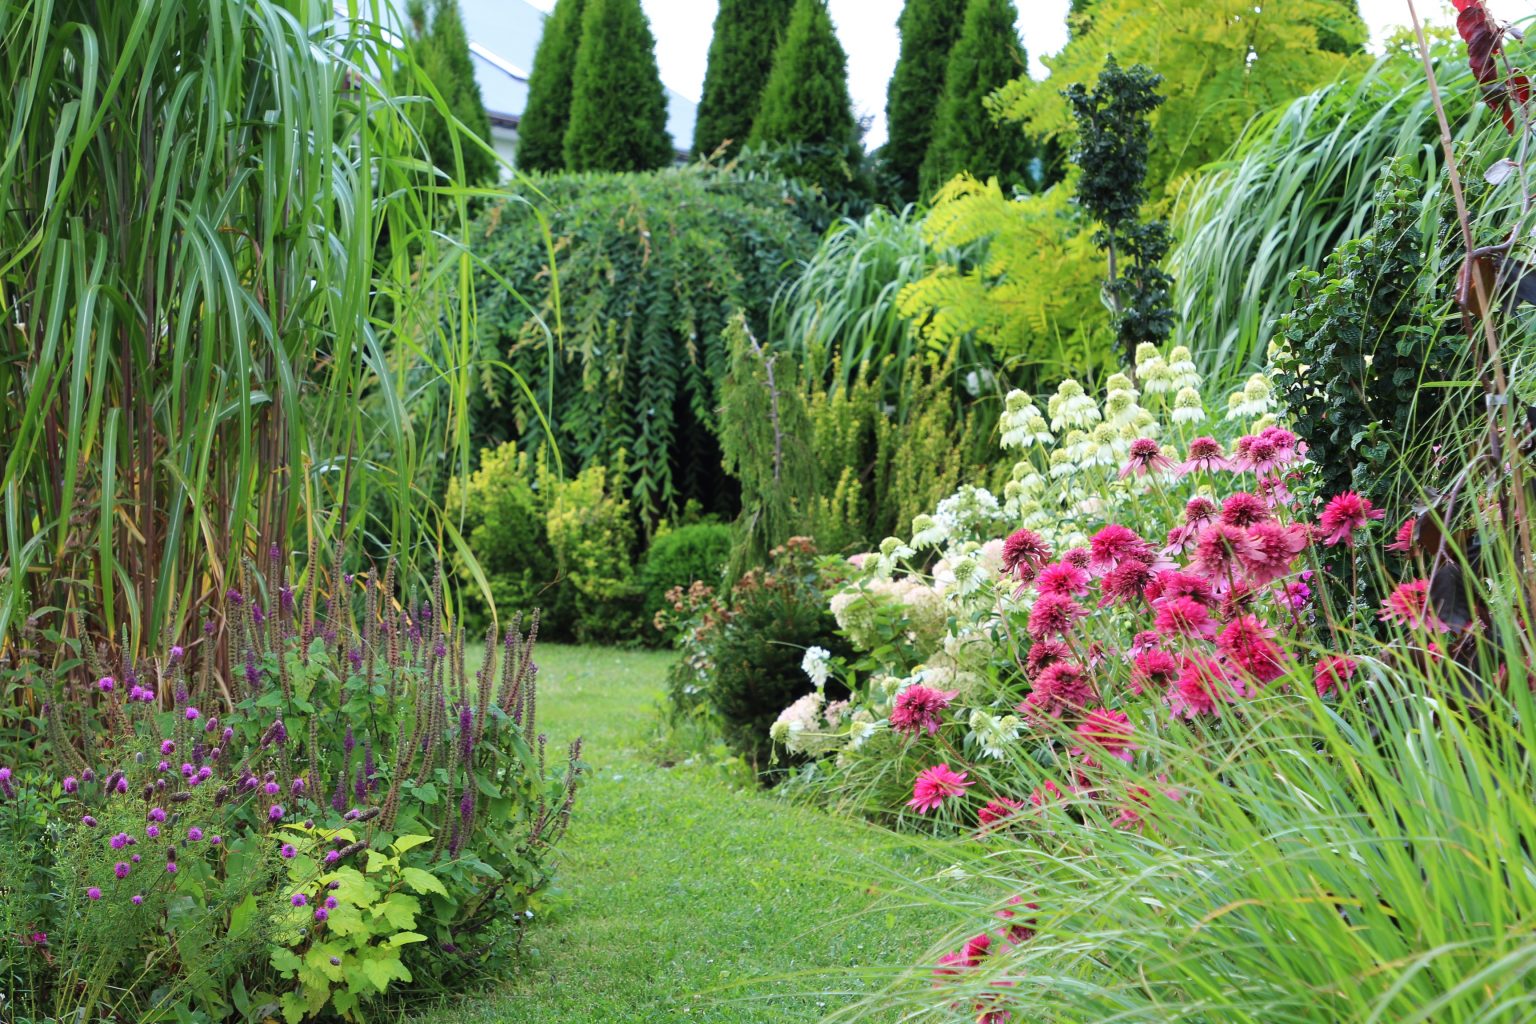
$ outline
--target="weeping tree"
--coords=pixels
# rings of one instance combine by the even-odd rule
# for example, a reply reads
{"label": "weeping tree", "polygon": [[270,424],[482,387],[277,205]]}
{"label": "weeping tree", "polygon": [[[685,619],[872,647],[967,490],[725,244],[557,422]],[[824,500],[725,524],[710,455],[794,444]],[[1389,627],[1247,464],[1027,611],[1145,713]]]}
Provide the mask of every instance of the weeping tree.
{"label": "weeping tree", "polygon": [[[427,173],[405,93],[419,93],[420,68],[387,30],[365,19],[336,19],[325,5],[256,0],[102,4],[89,0],[12,0],[0,9],[0,321],[0,480],[5,512],[0,564],[0,645],[19,624],[116,637],[139,653],[194,634],[206,618],[218,644],[226,590],[238,585],[248,559],[261,571],[304,548],[325,550],[365,530],[381,553],[432,562],[443,528],[415,484],[433,454],[468,462],[462,402],[469,374],[459,341],[470,312],[451,303],[471,277],[467,254],[443,255],[442,233],[463,231],[461,196]],[[407,416],[408,393],[429,398]]]}

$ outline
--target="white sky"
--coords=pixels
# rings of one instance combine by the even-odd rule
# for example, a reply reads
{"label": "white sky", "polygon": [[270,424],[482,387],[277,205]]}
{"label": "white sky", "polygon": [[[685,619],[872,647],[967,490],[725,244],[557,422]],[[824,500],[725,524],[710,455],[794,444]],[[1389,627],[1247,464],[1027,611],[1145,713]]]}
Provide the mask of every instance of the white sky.
{"label": "white sky", "polygon": [[[884,107],[888,80],[900,51],[896,22],[904,0],[829,0],[829,9],[849,59],[850,90],[856,115],[873,117],[873,124],[864,141],[870,149],[885,141]],[[696,100],[700,94],[718,0],[641,0],[657,40],[657,55],[662,78],[675,92]],[[1036,76],[1045,72],[1038,57],[1058,51],[1066,43],[1065,16],[1070,0],[1014,0],[1021,13],[1019,25]],[[1406,0],[1360,0],[1361,11],[1371,28],[1373,40],[1380,40],[1392,26],[1408,23]],[[1508,20],[1536,15],[1536,0],[1492,0],[1490,5],[1495,15]],[[1450,4],[1444,0],[1418,0],[1421,18],[1449,25]],[[548,11],[555,0],[529,0],[535,6]],[[959,13],[964,0],[953,0]]]}

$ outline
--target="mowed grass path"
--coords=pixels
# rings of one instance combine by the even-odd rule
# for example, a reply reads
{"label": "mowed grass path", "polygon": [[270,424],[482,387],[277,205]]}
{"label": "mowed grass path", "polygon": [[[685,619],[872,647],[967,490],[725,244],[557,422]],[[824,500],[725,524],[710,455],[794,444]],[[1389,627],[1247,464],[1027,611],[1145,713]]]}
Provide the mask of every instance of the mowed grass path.
{"label": "mowed grass path", "polygon": [[815,1021],[854,995],[876,986],[883,975],[918,958],[930,939],[926,914],[891,904],[881,895],[897,873],[923,870],[916,854],[877,830],[748,790],[732,789],[706,769],[658,766],[648,749],[670,654],[543,645],[540,652],[538,720],[554,754],[574,735],[585,736],[584,759],[592,769],[564,844],[557,883],[571,902],[528,930],[524,954],[503,982],[488,978],[486,992],[417,1017],[419,1024],[613,1024],[683,1021],[711,1024],[772,1024]]}

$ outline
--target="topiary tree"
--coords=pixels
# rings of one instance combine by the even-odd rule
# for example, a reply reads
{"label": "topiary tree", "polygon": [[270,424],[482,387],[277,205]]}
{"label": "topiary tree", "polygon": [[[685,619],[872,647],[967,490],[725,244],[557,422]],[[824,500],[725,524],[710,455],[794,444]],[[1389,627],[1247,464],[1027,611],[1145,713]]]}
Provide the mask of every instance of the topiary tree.
{"label": "topiary tree", "polygon": [[900,55],[888,86],[887,105],[888,140],[882,150],[882,163],[897,183],[899,197],[908,203],[919,199],[919,174],[932,139],[944,88],[949,55],[959,35],[963,19],[954,17],[952,0],[907,0],[898,21],[901,40]]}
{"label": "topiary tree", "polygon": [[846,54],[839,42],[824,0],[797,0],[783,43],[779,45],[748,142],[753,147],[792,147],[796,152],[792,161],[780,166],[786,173],[834,188],[854,176],[862,157],[858,128],[852,113],[847,81]]}
{"label": "topiary tree", "polygon": [[667,101],[654,54],[654,37],[638,0],[587,0],[573,78],[570,120],[564,139],[564,161],[569,170],[644,171],[668,166],[674,159],[673,145],[667,131]]}
{"label": "topiary tree", "polygon": [[[408,13],[415,35],[413,52],[423,74],[440,93],[451,115],[481,141],[490,138],[490,124],[481,96],[457,0],[435,0],[429,13],[426,0],[412,0]],[[416,121],[434,165],[453,175],[462,159],[464,182],[481,184],[497,177],[497,159],[487,148],[463,137],[458,140],[459,157],[455,157],[455,135],[462,135],[435,105],[422,104],[415,109]]]}
{"label": "topiary tree", "polygon": [[1162,344],[1172,331],[1171,278],[1159,266],[1171,243],[1165,220],[1140,221],[1140,210],[1147,197],[1145,181],[1151,131],[1149,116],[1163,101],[1155,90],[1162,78],[1140,64],[1123,70],[1110,55],[1092,93],[1076,82],[1064,91],[1077,123],[1078,141],[1071,158],[1082,170],[1077,189],[1078,203],[1101,225],[1093,240],[1108,256],[1105,288],[1125,365],[1134,365],[1134,354],[1139,343]]}
{"label": "topiary tree", "polygon": [[1027,61],[1015,27],[1018,17],[1012,0],[968,0],[960,36],[950,53],[946,67],[944,91],[933,133],[920,170],[920,186],[923,196],[930,196],[954,175],[965,170],[983,181],[996,176],[1004,188],[1033,181],[1029,172],[1034,149],[1019,127],[997,123],[984,102],[995,91],[1027,72]]}
{"label": "topiary tree", "polygon": [[586,0],[559,0],[545,22],[528,82],[528,97],[518,128],[516,162],[519,168],[528,171],[557,171],[565,168],[564,140],[570,117],[572,81]]}
{"label": "topiary tree", "polygon": [[773,63],[774,54],[786,28],[794,0],[720,0],[695,127],[693,154],[700,157],[713,153],[722,143],[729,141],[728,156],[738,151],[750,134]]}

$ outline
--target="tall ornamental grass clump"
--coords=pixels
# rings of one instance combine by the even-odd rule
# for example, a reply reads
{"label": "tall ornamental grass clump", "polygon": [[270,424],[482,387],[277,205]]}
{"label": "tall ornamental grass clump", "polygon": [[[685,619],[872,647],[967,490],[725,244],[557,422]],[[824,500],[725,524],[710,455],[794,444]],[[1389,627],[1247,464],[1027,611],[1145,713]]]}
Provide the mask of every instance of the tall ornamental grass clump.
{"label": "tall ornamental grass clump", "polygon": [[24,1019],[245,1020],[280,1016],[289,1024],[322,1016],[360,1022],[381,1004],[450,992],[489,963],[505,964],[527,919],[543,906],[552,850],[566,830],[582,768],[579,739],[558,759],[538,730],[534,646],[539,621],[486,631],[482,665],[472,677],[465,669],[466,637],[443,621],[440,586],[423,602],[397,594],[393,567],[382,578],[309,563],[304,589],[292,586],[274,556],[264,573],[249,565],[229,593],[237,672],[221,676],[210,635],[172,636],[142,660],[35,634],[17,667],[42,701],[43,757],[18,763],[11,748],[0,751],[0,854],[7,864],[0,928],[22,939],[0,945],[0,982],[9,1010]]}
{"label": "tall ornamental grass clump", "polygon": [[5,509],[0,565],[0,637],[49,608],[88,611],[88,628],[142,651],[205,606],[218,607],[244,556],[305,544],[312,530],[325,548],[341,522],[383,537],[402,555],[437,542],[416,480],[435,452],[467,454],[462,398],[469,381],[467,348],[469,256],[449,243],[463,225],[463,191],[427,161],[412,110],[441,100],[384,21],[386,9],[353,2],[345,18],[313,0],[275,0],[98,4],[84,0],[12,0],[0,8],[0,353],[0,487]]}

